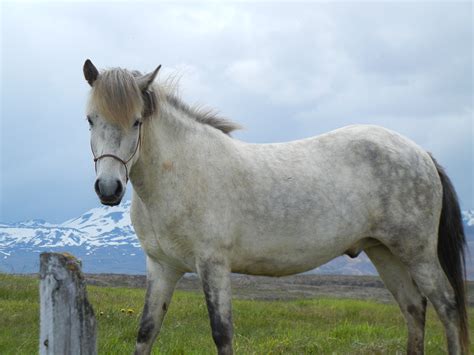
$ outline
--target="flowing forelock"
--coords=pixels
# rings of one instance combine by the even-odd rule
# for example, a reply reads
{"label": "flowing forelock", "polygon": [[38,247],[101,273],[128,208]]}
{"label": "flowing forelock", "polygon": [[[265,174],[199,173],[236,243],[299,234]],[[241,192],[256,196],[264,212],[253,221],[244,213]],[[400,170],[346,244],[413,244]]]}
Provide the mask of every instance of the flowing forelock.
{"label": "flowing forelock", "polygon": [[91,103],[99,113],[107,120],[122,127],[129,127],[137,117],[135,117],[143,108],[143,100],[141,92],[134,77],[134,73],[124,69],[118,68],[113,68],[102,72],[94,83],[91,95]]}

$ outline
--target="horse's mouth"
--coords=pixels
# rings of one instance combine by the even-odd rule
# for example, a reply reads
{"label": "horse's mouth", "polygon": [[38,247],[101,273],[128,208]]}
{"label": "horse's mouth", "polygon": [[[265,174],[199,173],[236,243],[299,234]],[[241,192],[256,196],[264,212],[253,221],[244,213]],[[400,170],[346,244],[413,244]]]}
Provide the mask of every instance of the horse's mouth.
{"label": "horse's mouth", "polygon": [[103,205],[110,206],[116,206],[120,204],[122,198],[121,197],[119,198],[111,198],[113,199],[100,198],[100,200]]}

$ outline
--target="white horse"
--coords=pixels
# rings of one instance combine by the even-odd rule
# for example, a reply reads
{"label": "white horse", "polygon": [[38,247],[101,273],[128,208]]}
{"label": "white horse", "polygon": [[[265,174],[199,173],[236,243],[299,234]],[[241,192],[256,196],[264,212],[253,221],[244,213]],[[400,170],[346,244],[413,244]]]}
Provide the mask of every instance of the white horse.
{"label": "white horse", "polygon": [[133,187],[131,215],[133,225],[147,257],[147,293],[135,350],[135,354],[149,354],[160,329],[176,284],[185,272],[196,272],[201,280],[206,299],[214,341],[219,354],[232,354],[232,330],[230,273],[277,276],[293,274],[313,269],[342,254],[353,256],[365,251],[399,305],[408,326],[408,354],[423,354],[426,298],[431,301],[445,328],[449,354],[468,353],[469,341],[464,285],[464,254],[465,242],[459,206],[453,186],[444,171],[428,153],[411,141],[396,133],[380,127],[363,125],[346,127],[312,138],[278,144],[250,144],[231,138],[229,134],[239,126],[211,113],[189,107],[164,86],[153,83],[159,69],[145,75],[123,69],[111,69],[99,72],[88,59],[84,65],[84,76],[92,87],[87,112],[97,176],[95,188],[102,203],[114,206],[121,201],[129,177]]}

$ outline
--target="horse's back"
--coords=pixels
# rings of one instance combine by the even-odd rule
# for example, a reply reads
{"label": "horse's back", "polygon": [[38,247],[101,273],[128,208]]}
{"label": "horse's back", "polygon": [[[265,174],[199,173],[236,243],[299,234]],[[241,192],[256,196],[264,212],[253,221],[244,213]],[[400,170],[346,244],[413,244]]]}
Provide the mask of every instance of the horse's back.
{"label": "horse's back", "polygon": [[272,159],[283,161],[286,163],[299,163],[308,162],[300,159],[303,156],[310,159],[325,159],[332,157],[348,158],[351,151],[359,154],[362,160],[373,160],[374,154],[383,153],[387,150],[397,151],[397,155],[402,159],[411,159],[415,154],[423,155],[428,159],[428,155],[422,148],[412,141],[396,132],[380,126],[372,125],[351,125],[334,130],[320,135],[298,140],[280,143],[258,144],[252,144],[244,143],[247,153],[260,160],[268,161]]}
{"label": "horse's back", "polygon": [[385,195],[389,194],[401,201],[407,201],[414,198],[427,199],[430,195],[439,193],[440,184],[436,168],[429,154],[414,142],[397,133],[378,126],[366,125],[355,125],[346,127],[315,137],[284,143],[256,145],[246,145],[244,152],[247,164],[244,168],[259,186],[267,187],[255,195],[256,191],[252,191],[253,197],[272,198],[268,192],[275,194],[286,193],[288,198],[297,198],[301,195],[307,198],[322,198],[322,195],[335,197],[342,194],[359,194],[364,191],[374,198],[375,191]]}

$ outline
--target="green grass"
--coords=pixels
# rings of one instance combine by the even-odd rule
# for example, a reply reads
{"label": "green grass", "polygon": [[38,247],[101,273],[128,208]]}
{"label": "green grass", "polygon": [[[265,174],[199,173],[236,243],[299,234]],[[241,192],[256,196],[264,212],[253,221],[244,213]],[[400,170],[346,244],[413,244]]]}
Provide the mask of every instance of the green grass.
{"label": "green grass", "polygon": [[[404,321],[397,306],[367,301],[322,299],[292,301],[261,301],[233,300],[234,326],[234,346],[236,354],[396,354],[405,352],[406,332]],[[38,347],[39,318],[38,297],[38,280],[31,278],[0,274],[0,354],[36,354]],[[88,287],[89,298],[94,307],[98,323],[98,345],[100,354],[132,354],[144,295],[144,289]],[[176,291],[160,335],[155,345],[153,354],[206,354],[215,353],[203,295],[199,293]],[[432,309],[430,309],[427,318],[426,353],[431,354],[445,354],[445,344],[442,328]],[[134,309],[132,314],[122,313],[121,309]],[[474,309],[470,308],[470,319],[474,318]],[[474,329],[471,322],[471,335]]]}

